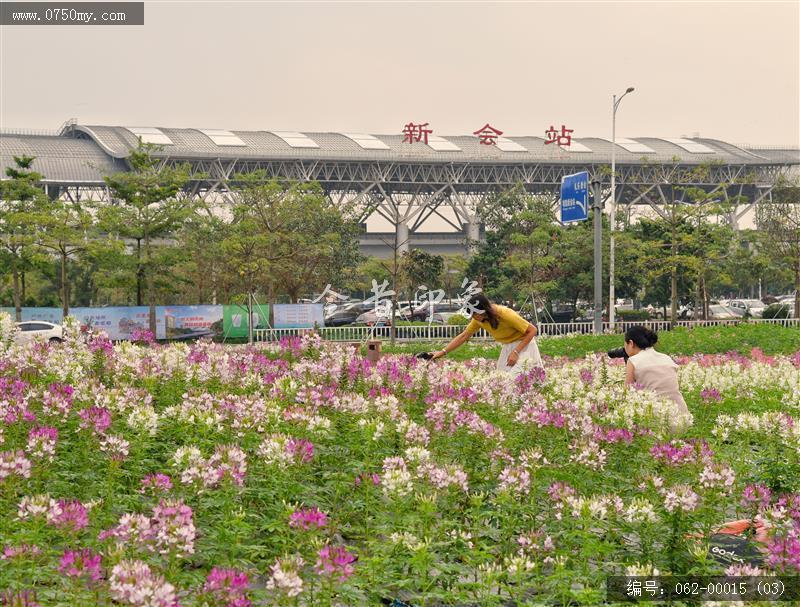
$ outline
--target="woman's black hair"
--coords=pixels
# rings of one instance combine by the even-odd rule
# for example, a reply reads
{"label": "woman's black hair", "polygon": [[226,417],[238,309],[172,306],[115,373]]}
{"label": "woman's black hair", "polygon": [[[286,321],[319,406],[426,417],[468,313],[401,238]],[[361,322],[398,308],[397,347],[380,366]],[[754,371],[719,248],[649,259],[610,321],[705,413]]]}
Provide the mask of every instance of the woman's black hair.
{"label": "woman's black hair", "polygon": [[625,341],[631,341],[642,349],[646,349],[655,345],[658,338],[656,333],[650,329],[642,325],[634,325],[627,330],[624,337]]}
{"label": "woman's black hair", "polygon": [[469,310],[476,310],[477,313],[485,313],[487,316],[487,320],[493,329],[497,329],[499,321],[490,301],[483,293],[479,293],[472,295],[468,301]]}

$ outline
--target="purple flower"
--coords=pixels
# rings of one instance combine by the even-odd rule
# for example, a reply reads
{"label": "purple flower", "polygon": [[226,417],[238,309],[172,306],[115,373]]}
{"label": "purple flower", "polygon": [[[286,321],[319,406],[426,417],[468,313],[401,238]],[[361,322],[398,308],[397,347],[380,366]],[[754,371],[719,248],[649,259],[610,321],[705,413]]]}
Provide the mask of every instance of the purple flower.
{"label": "purple flower", "polygon": [[154,494],[166,492],[172,489],[172,482],[169,476],[161,473],[157,473],[153,474],[148,474],[142,479],[140,492]]}
{"label": "purple flower", "polygon": [[542,386],[543,386],[546,380],[546,374],[544,369],[540,367],[533,367],[532,369],[518,375],[515,380],[518,393],[523,394]]}
{"label": "purple flower", "polygon": [[339,581],[344,581],[354,573],[353,563],[356,561],[356,557],[341,546],[332,546],[328,544],[319,550],[315,569],[318,574],[330,577],[337,577]]}
{"label": "purple flower", "polygon": [[131,336],[131,341],[147,345],[153,345],[155,342],[155,337],[152,331],[148,329],[140,328],[138,327],[132,331]]}
{"label": "purple flower", "polygon": [[285,443],[286,453],[290,455],[297,462],[304,463],[308,463],[313,459],[314,453],[314,445],[309,441],[304,439],[290,438]]}
{"label": "purple flower", "polygon": [[767,545],[768,553],[767,564],[781,572],[795,574],[800,573],[800,527],[796,526],[784,535],[773,537]]}
{"label": "purple flower", "polygon": [[758,483],[756,484],[750,484],[745,487],[742,494],[742,506],[759,510],[767,508],[769,506],[771,499],[771,490],[765,485]]}
{"label": "purple flower", "polygon": [[300,508],[291,513],[289,523],[290,527],[306,530],[313,528],[318,529],[324,527],[327,523],[327,515],[315,507],[310,508]]}
{"label": "purple flower", "polygon": [[47,515],[48,522],[58,528],[67,530],[73,532],[80,530],[88,526],[88,513],[84,505],[78,500],[69,500],[60,499],[55,507],[50,510]]}
{"label": "purple flower", "polygon": [[694,463],[707,462],[713,457],[713,453],[709,448],[707,443],[703,440],[693,440],[685,441],[675,440],[668,443],[658,443],[651,448],[650,453],[657,461],[664,463],[670,466],[677,466],[688,463]]}
{"label": "purple flower", "polygon": [[105,333],[101,333],[92,337],[88,344],[89,351],[93,353],[101,352],[107,355],[113,353],[113,344]]}
{"label": "purple flower", "polygon": [[551,500],[558,503],[562,503],[569,497],[573,496],[577,493],[574,488],[567,484],[562,482],[555,482],[548,488],[548,494]]}
{"label": "purple flower", "polygon": [[208,575],[202,591],[209,595],[214,607],[252,607],[252,601],[246,597],[249,583],[248,576],[244,573],[234,569],[215,568],[214,567]]}
{"label": "purple flower", "polygon": [[719,391],[715,388],[704,388],[700,394],[701,398],[706,402],[714,401],[718,402],[722,400],[722,397]]}
{"label": "purple flower", "polygon": [[98,581],[101,577],[100,564],[101,566],[101,556],[88,549],[84,549],[79,551],[71,550],[65,551],[62,556],[59,568],[59,572],[69,577],[85,577],[94,582]]}
{"label": "purple flower", "polygon": [[112,420],[110,412],[105,408],[96,406],[92,406],[81,410],[78,415],[81,419],[80,427],[86,429],[92,427],[97,434],[104,434],[106,430],[110,427]]}
{"label": "purple flower", "polygon": [[74,389],[71,385],[59,383],[52,383],[48,386],[48,390],[42,395],[43,411],[46,415],[50,415],[59,416],[65,419],[73,405],[73,397]]}

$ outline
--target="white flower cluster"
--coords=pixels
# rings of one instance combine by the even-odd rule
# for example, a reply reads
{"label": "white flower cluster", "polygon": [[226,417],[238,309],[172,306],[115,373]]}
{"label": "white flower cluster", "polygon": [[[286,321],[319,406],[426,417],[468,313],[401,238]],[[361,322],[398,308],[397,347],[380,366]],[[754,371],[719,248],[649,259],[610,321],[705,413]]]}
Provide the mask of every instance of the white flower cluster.
{"label": "white flower cluster", "polygon": [[727,415],[719,415],[711,431],[714,436],[721,440],[728,440],[732,434],[748,432],[778,439],[785,445],[800,452],[800,420],[796,420],[787,414],[779,411],[769,411],[759,414],[741,413],[734,417]]}

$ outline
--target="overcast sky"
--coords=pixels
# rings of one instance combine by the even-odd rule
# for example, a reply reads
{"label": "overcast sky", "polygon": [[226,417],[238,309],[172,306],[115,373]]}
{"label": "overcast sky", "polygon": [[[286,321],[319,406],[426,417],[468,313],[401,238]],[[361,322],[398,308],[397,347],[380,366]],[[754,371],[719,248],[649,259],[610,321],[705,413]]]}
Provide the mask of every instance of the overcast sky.
{"label": "overcast sky", "polygon": [[757,145],[800,145],[800,2],[550,2],[504,3],[188,2],[146,1],[144,26],[7,26],[0,28],[0,124],[5,128],[53,129],[72,116],[85,124],[278,130],[399,133],[405,123],[427,121],[439,135],[469,134],[488,122],[509,135],[543,135],[550,124],[573,127],[575,137],[611,137],[611,95],[636,86],[618,111],[618,137],[698,135]]}

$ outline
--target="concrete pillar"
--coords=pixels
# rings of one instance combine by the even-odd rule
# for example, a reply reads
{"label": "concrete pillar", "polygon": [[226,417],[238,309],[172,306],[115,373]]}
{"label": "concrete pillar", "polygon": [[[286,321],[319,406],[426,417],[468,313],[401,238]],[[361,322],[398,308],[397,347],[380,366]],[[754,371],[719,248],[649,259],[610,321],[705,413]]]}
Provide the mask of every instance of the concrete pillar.
{"label": "concrete pillar", "polygon": [[730,226],[734,231],[739,232],[739,222],[737,216],[737,210],[738,210],[736,205],[729,211],[729,218],[728,216]]}
{"label": "concrete pillar", "polygon": [[409,233],[409,225],[403,222],[396,223],[396,244],[399,255],[410,250]]}
{"label": "concrete pillar", "polygon": [[481,223],[476,219],[474,219],[465,225],[467,245],[467,249],[470,255],[476,251],[480,238],[480,231]]}

